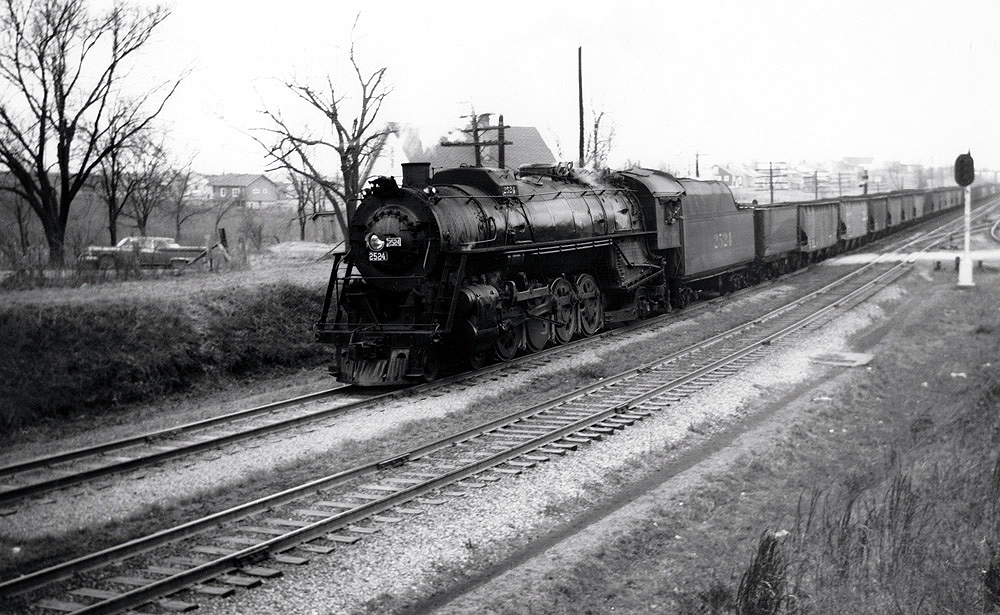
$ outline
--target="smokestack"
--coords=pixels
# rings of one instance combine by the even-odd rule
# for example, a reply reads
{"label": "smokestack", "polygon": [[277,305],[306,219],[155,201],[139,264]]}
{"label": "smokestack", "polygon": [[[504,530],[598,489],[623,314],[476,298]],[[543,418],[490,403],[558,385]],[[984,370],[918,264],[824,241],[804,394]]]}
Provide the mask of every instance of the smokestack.
{"label": "smokestack", "polygon": [[403,181],[403,186],[421,190],[430,184],[430,173],[431,163],[427,162],[414,162],[412,163],[402,163]]}

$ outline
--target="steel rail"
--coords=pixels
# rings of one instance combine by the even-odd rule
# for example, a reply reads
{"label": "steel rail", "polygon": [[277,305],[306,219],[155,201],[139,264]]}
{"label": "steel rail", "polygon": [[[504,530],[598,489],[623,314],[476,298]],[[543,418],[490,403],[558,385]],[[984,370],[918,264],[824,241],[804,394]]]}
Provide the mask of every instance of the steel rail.
{"label": "steel rail", "polygon": [[303,403],[326,397],[346,387],[335,387],[296,397],[226,414],[155,431],[58,453],[0,467],[0,477],[8,476],[45,466],[79,459],[137,445],[147,444],[151,441],[164,439],[228,422],[250,418],[299,403]]}

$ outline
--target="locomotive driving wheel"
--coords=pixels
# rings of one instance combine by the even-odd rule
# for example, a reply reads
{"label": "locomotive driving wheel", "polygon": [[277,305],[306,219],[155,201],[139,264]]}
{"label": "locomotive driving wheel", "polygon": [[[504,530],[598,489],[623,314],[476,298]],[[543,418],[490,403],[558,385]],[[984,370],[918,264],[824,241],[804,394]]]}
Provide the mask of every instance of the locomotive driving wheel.
{"label": "locomotive driving wheel", "polygon": [[550,290],[552,297],[553,311],[552,318],[554,322],[553,331],[553,338],[557,343],[564,344],[572,340],[578,329],[578,315],[576,297],[572,284],[564,278],[558,278],[551,283]]}
{"label": "locomotive driving wheel", "polygon": [[579,329],[584,336],[591,336],[601,329],[604,319],[603,304],[600,289],[596,279],[591,274],[581,274],[576,280],[576,290],[579,302]]}
{"label": "locomotive driving wheel", "polygon": [[440,372],[440,359],[436,348],[428,347],[423,350],[420,359],[422,379],[426,382],[431,382],[437,379]]}
{"label": "locomotive driving wheel", "polygon": [[[550,323],[546,320],[535,318],[530,318],[524,323],[525,331],[525,344],[528,351],[533,353],[542,350],[548,343],[551,337],[552,328]],[[531,301],[529,312],[540,304],[545,302],[545,299],[539,298]]]}
{"label": "locomotive driving wheel", "polygon": [[477,370],[484,366],[486,363],[487,356],[486,352],[482,352],[468,356],[468,361],[469,365],[472,369]]}
{"label": "locomotive driving wheel", "polygon": [[519,325],[510,325],[505,328],[501,323],[499,336],[494,347],[494,352],[497,359],[501,361],[509,361],[515,357],[520,345],[522,327]]}

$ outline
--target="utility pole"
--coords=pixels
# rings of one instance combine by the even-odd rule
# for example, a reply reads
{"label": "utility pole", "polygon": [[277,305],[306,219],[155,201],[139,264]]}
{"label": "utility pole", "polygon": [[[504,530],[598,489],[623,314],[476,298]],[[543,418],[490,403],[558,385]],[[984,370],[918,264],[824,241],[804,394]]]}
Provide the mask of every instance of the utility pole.
{"label": "utility pole", "polygon": [[[475,166],[482,167],[482,159],[481,148],[488,146],[498,145],[498,167],[505,168],[505,146],[514,143],[504,139],[504,129],[510,127],[504,125],[503,114],[499,115],[499,124],[495,126],[490,126],[488,121],[491,113],[478,114],[474,112],[470,115],[460,117],[470,118],[470,128],[461,131],[472,135],[472,142],[442,142],[441,146],[462,147],[473,147]],[[498,130],[498,140],[481,140],[481,133],[491,130]],[[480,121],[486,121],[486,126],[480,126]]]}
{"label": "utility pole", "polygon": [[773,162],[769,162],[769,179],[770,199],[769,203],[773,204],[774,189],[773,174]]}
{"label": "utility pole", "polygon": [[818,171],[814,169],[814,178],[813,176],[814,184],[814,200],[819,200],[818,197]]}
{"label": "utility pole", "polygon": [[700,156],[699,152],[696,151],[696,159],[695,174],[696,178],[700,178],[700,171],[699,160]]}
{"label": "utility pole", "polygon": [[[787,163],[769,161],[767,170],[760,164],[755,168],[758,175],[755,179],[755,183],[758,187],[762,187],[766,181],[770,195],[770,203],[774,203],[775,180],[777,179],[779,184],[779,189],[788,189],[787,179],[788,177],[788,170]],[[777,170],[774,164],[778,165]],[[766,178],[763,176],[766,172]]]}
{"label": "utility pole", "polygon": [[582,58],[582,45],[578,49],[578,81],[579,103],[579,167],[582,168],[585,163],[585,139],[584,116],[583,87]]}

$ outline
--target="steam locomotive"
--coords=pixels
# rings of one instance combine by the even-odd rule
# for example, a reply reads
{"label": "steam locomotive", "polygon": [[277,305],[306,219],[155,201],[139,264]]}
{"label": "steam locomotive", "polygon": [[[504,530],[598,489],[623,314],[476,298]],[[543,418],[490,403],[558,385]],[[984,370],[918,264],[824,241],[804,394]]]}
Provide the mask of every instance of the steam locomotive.
{"label": "steam locomotive", "polygon": [[[489,360],[507,361],[524,352],[533,352],[658,312],[682,308],[704,292],[729,292],[888,232],[930,214],[961,205],[961,188],[915,191],[773,206],[738,207],[728,187],[720,182],[677,178],[659,171],[635,168],[623,171],[598,173],[560,165],[527,165],[518,170],[472,167],[441,170],[431,177],[429,163],[404,163],[402,187],[391,176],[373,179],[348,225],[349,252],[335,260],[317,333],[318,341],[336,346],[334,373],[341,382],[363,385],[386,385],[436,379],[443,363],[464,361],[476,368]],[[978,192],[996,193],[993,185]]]}

